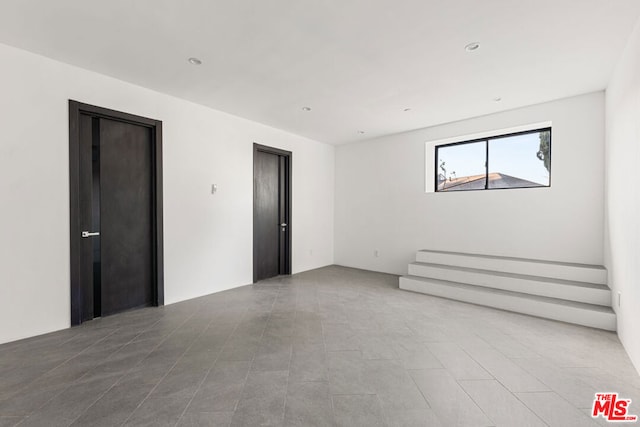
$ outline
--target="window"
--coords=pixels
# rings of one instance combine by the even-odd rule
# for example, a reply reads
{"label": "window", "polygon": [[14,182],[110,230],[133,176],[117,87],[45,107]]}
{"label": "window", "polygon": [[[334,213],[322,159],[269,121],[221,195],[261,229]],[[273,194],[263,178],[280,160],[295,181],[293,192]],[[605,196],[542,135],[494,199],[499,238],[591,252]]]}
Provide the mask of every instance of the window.
{"label": "window", "polygon": [[435,192],[519,188],[550,187],[551,151],[551,127],[515,133],[436,146],[435,183]]}

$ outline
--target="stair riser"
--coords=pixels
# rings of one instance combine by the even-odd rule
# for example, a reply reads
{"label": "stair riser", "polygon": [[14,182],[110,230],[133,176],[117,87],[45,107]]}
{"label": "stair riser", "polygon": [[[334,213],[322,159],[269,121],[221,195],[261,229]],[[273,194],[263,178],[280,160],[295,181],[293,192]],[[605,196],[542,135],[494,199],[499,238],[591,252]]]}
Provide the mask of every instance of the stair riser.
{"label": "stair riser", "polygon": [[508,273],[530,275],[599,284],[607,284],[607,275],[606,270],[593,268],[532,262],[525,260],[511,260],[477,257],[460,254],[449,254],[419,251],[416,255],[416,261],[418,262],[439,264],[496,271]]}
{"label": "stair riser", "polygon": [[457,270],[453,270],[429,266],[410,264],[408,269],[410,275],[456,282],[536,295],[611,307],[611,294],[610,290],[588,288],[534,280],[500,276]]}
{"label": "stair riser", "polygon": [[615,314],[600,312],[531,300],[510,295],[502,295],[486,292],[481,289],[475,290],[464,289],[440,284],[415,280],[401,276],[400,281],[401,289],[482,305],[534,316],[606,330],[615,331],[616,327]]}

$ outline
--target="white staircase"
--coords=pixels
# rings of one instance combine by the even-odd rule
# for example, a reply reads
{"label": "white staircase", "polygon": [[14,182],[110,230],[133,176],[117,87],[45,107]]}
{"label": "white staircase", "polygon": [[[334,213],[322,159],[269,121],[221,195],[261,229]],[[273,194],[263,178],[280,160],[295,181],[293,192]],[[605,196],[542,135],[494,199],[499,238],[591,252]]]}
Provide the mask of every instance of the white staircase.
{"label": "white staircase", "polygon": [[611,306],[611,292],[606,284],[608,272],[601,266],[462,253],[428,250],[417,251],[416,262],[409,264],[408,275],[400,278],[400,288],[407,290],[506,310],[530,315],[612,331],[616,331],[616,318]]}

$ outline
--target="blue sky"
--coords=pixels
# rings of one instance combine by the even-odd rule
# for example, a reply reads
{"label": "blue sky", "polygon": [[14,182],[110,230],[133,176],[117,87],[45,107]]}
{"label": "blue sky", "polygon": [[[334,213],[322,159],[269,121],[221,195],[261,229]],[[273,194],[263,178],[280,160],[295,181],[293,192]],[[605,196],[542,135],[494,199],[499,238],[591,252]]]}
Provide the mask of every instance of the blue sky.
{"label": "blue sky", "polygon": [[[539,133],[534,133],[490,140],[489,145],[489,173],[498,172],[544,185],[549,185],[549,173],[544,166],[543,161],[539,160],[536,155],[539,149]],[[439,148],[438,153],[438,173],[442,173],[440,162],[444,159],[447,177],[453,176],[458,177],[485,174],[485,141]]]}

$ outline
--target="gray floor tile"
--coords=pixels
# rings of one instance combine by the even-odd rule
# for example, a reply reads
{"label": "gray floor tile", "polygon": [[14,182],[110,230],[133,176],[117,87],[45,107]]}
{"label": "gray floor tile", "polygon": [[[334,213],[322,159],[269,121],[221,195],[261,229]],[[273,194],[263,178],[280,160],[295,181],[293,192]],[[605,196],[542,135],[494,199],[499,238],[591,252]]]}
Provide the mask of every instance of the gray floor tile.
{"label": "gray floor tile", "polygon": [[322,381],[328,381],[328,364],[326,355],[323,344],[294,344],[292,355],[289,368],[290,374],[290,381],[295,382]]}
{"label": "gray floor tile", "polygon": [[209,383],[243,383],[245,382],[251,366],[251,362],[243,361],[217,361],[205,379],[205,385]]}
{"label": "gray floor tile", "polygon": [[201,412],[199,413],[187,413],[182,417],[177,425],[179,427],[227,427],[231,425],[231,420],[234,412]]}
{"label": "gray floor tile", "polygon": [[19,422],[23,425],[121,425],[126,419],[130,424],[207,425],[331,425],[336,424],[482,426],[523,414],[525,422],[537,419],[550,425],[608,425],[603,419],[589,419],[595,392],[614,390],[635,403],[640,401],[640,378],[615,334],[398,290],[397,276],[333,266],[285,277],[280,277],[164,307],[136,310],[87,322],[81,326],[0,346],[0,426]]}
{"label": "gray floor tile", "polygon": [[133,384],[144,384],[154,386],[158,384],[165,376],[175,362],[161,359],[156,359],[150,356],[130,369],[120,381],[120,383],[125,382]]}
{"label": "gray floor tile", "polygon": [[534,376],[562,397],[573,405],[579,408],[591,408],[593,403],[595,393],[597,392],[596,388],[592,387],[579,376],[571,372],[566,371],[566,368],[560,368],[550,361],[544,358],[536,358],[532,359],[511,359],[517,364]]}
{"label": "gray floor tile", "polygon": [[352,427],[363,427],[386,426],[382,409],[376,395],[340,395],[338,396],[333,396],[333,404],[337,426]]}
{"label": "gray floor tile", "polygon": [[448,427],[441,422],[433,410],[429,409],[411,409],[409,410],[403,410],[385,411],[386,420],[389,427],[423,427],[427,426],[432,427]]}
{"label": "gray floor tile", "polygon": [[547,424],[552,427],[585,427],[598,425],[592,419],[569,403],[554,392],[535,392],[533,393],[516,393],[516,395],[524,404]]}
{"label": "gray floor tile", "polygon": [[399,361],[379,360],[365,360],[365,378],[377,395],[382,406],[385,411],[395,411],[421,409],[428,409],[429,405],[411,377]]}
{"label": "gray floor tile", "polygon": [[375,394],[375,389],[367,377],[366,367],[360,351],[338,351],[328,353],[329,379],[330,388],[332,394]]}
{"label": "gray floor tile", "polygon": [[398,359],[398,353],[396,352],[391,338],[386,336],[374,335],[359,335],[356,337],[360,350],[361,350],[363,359],[371,359],[376,360],[383,359],[387,359],[391,360]]}
{"label": "gray floor tile", "polygon": [[[403,363],[404,369],[432,369],[443,368],[443,366],[433,354],[428,349],[424,343],[413,341],[416,337],[410,337],[402,340],[396,347],[396,352],[399,358]],[[410,340],[416,344],[412,346],[406,346],[402,344]]]}
{"label": "gray floor tile", "polygon": [[211,382],[199,389],[188,407],[187,412],[223,412],[234,411],[238,402],[242,396],[242,392],[244,387],[244,383],[231,383]]}
{"label": "gray floor tile", "polygon": [[84,411],[75,421],[72,425],[80,427],[88,425],[110,427],[108,426],[120,425],[135,411],[138,406],[147,396],[152,389],[153,385],[128,380],[121,383],[119,383],[109,390],[102,396],[91,406]]}
{"label": "gray floor tile", "polygon": [[45,405],[29,416],[22,424],[26,426],[47,425],[69,425],[106,392],[118,381],[120,375],[114,374],[106,374],[102,375],[96,375],[89,378],[82,378],[67,389],[55,397]]}
{"label": "gray floor tile", "polygon": [[545,423],[510,392],[495,380],[465,380],[458,382],[478,405],[497,426],[512,426],[517,419],[517,425],[523,427],[544,427]]}
{"label": "gray floor tile", "polygon": [[573,376],[578,376],[593,389],[600,391],[614,391],[618,392],[621,398],[632,399],[633,402],[640,402],[640,388],[633,385],[630,381],[618,379],[612,376],[599,367],[593,368],[566,368],[563,370]]}
{"label": "gray floor tile", "polygon": [[69,387],[69,384],[59,384],[61,385],[49,386],[41,389],[36,386],[25,389],[3,400],[0,400],[0,416],[27,416],[40,408],[60,393]]}
{"label": "gray floor tile", "polygon": [[195,393],[207,374],[209,370],[208,364],[204,365],[200,364],[191,365],[193,364],[179,364],[171,369],[152,392],[151,397],[158,398],[191,398]]}
{"label": "gray floor tile", "polygon": [[177,399],[167,398],[149,398],[144,401],[134,412],[124,425],[127,426],[175,426],[182,414],[190,399],[181,398]]}
{"label": "gray floor tile", "polygon": [[439,361],[456,379],[493,379],[493,377],[458,345],[454,342],[439,342],[437,343],[427,343],[427,348]]}
{"label": "gray floor tile", "polygon": [[444,342],[450,339],[445,332],[439,326],[427,321],[419,319],[423,321],[413,322],[407,326],[413,332],[415,337],[417,341],[425,343],[430,342]]}
{"label": "gray floor tile", "polygon": [[294,317],[293,311],[291,314],[286,316],[280,315],[273,315],[270,317],[265,329],[264,334],[266,336],[291,337],[293,335],[295,322]]}
{"label": "gray floor tile", "polygon": [[494,426],[493,421],[489,419],[481,409],[469,396],[450,373],[443,369],[433,369],[429,370],[410,371],[415,382],[440,421],[446,426]]}
{"label": "gray floor tile", "polygon": [[323,328],[324,340],[327,351],[337,351],[360,350],[360,346],[356,334],[352,329],[349,323],[344,324],[323,322]]}
{"label": "gray floor tile", "polygon": [[531,348],[518,341],[517,339],[494,328],[486,328],[481,330],[476,330],[475,333],[508,358],[530,358],[539,357],[535,351]]}
{"label": "gray floor tile", "polygon": [[331,397],[328,384],[321,382],[304,382],[302,383],[289,383],[288,388],[285,409],[284,425],[290,427],[297,426],[301,427],[310,426],[335,426],[335,421],[332,406]]}
{"label": "gray floor tile", "polygon": [[23,417],[8,417],[0,416],[0,427],[11,427],[15,426],[23,420]]}
{"label": "gray floor tile", "polygon": [[280,396],[269,396],[241,399],[233,416],[231,422],[231,426],[236,426],[240,427],[249,426],[279,426],[283,425],[284,415],[285,395]]}
{"label": "gray floor tile", "polygon": [[245,385],[242,396],[244,398],[254,398],[270,396],[285,396],[287,388],[288,371],[251,371],[248,376]]}
{"label": "gray floor tile", "polygon": [[550,391],[548,387],[542,383],[523,369],[518,366],[500,352],[487,344],[483,345],[468,345],[462,344],[463,349],[488,372],[512,392],[525,392]]}
{"label": "gray floor tile", "polygon": [[259,348],[253,361],[252,367],[251,369],[255,371],[275,371],[288,370],[291,358],[293,344],[289,344],[269,345],[263,345]]}

